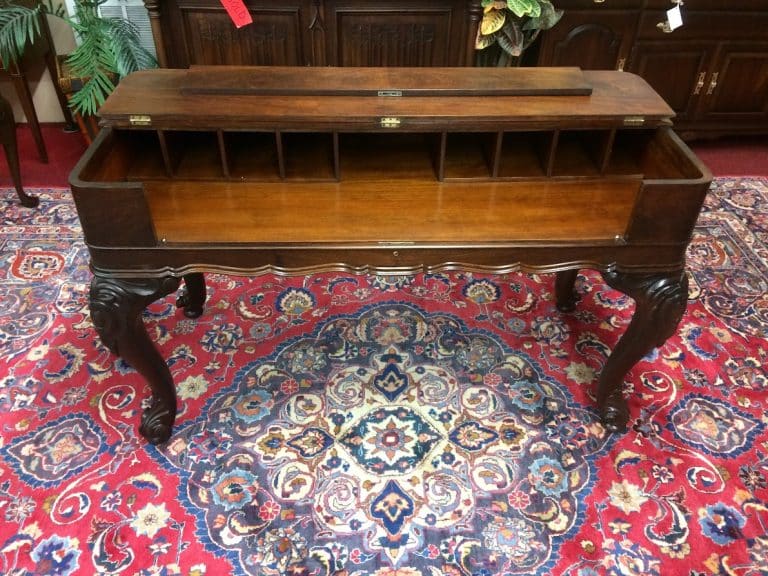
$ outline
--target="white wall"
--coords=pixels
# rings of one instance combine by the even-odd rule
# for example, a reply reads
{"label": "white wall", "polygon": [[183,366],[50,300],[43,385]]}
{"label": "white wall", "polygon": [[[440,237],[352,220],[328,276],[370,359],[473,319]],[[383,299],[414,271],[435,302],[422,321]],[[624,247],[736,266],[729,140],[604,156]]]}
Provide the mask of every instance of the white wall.
{"label": "white wall", "polygon": [[[42,59],[32,70],[26,70],[26,74],[36,112],[40,122],[63,122],[64,120],[59,103],[54,90],[54,83],[57,79],[52,79]],[[58,54],[65,54],[71,51],[75,46],[74,37],[70,27],[59,18],[48,16],[48,20],[55,49]],[[13,104],[15,118],[17,122],[27,122],[10,78],[5,73],[0,80],[0,93]]]}

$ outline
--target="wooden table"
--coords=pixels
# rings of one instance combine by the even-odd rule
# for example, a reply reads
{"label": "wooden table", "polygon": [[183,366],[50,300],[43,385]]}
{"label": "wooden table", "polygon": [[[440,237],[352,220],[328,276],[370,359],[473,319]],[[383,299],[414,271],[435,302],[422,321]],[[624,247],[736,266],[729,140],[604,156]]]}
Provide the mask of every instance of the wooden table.
{"label": "wooden table", "polygon": [[[44,62],[54,86],[55,92],[65,120],[65,130],[75,132],[78,128],[74,121],[65,96],[58,83],[58,75],[55,50],[46,17],[43,13],[40,17],[40,36],[26,50],[18,62],[11,62],[7,69],[0,64],[0,75],[9,75],[31,130],[40,161],[44,163],[48,163],[48,156],[40,125],[27,78],[28,70],[40,62]],[[22,2],[32,6],[35,2]]]}
{"label": "wooden table", "polygon": [[627,73],[561,69],[205,68],[143,71],[124,79],[101,110],[104,129],[73,171],[71,182],[94,273],[90,297],[92,319],[104,343],[138,370],[151,386],[154,400],[142,417],[141,432],[153,444],[168,440],[177,409],[172,375],[144,329],[140,314],[149,303],[186,285],[178,301],[189,317],[201,315],[205,298],[204,272],[306,274],[324,271],[410,273],[465,269],[483,273],[554,272],[557,304],[562,311],[575,307],[573,285],[579,268],[598,269],[608,284],[636,300],[635,315],[598,377],[597,401],[604,427],[614,432],[625,428],[629,414],[620,390],[625,375],[639,359],[673,333],[687,304],[685,251],[712,176],[670,128],[672,111],[641,78]]}

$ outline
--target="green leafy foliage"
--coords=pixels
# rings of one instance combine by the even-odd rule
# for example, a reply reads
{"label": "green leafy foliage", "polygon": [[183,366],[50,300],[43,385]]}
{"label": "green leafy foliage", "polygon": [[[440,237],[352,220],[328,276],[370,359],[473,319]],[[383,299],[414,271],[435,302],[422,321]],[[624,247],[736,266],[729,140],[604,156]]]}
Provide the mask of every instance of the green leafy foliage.
{"label": "green leafy foliage", "polygon": [[99,7],[106,0],[75,0],[75,12],[71,18],[47,6],[25,7],[5,1],[0,10],[0,55],[5,66],[8,60],[17,60],[25,49],[40,33],[40,15],[43,11],[63,19],[70,25],[80,43],[66,59],[71,74],[84,79],[83,87],[73,95],[70,104],[74,111],[83,115],[94,115],[122,77],[136,70],[156,67],[157,63],[151,53],[141,46],[139,31],[132,22],[121,18],[104,18],[99,15]]}
{"label": "green leafy foliage", "polygon": [[27,45],[33,42],[40,33],[40,15],[42,7],[32,9],[3,2],[0,6],[0,60],[3,66],[7,68],[11,62],[17,61],[23,53]]}
{"label": "green leafy foliage", "polygon": [[562,11],[556,9],[549,0],[481,0],[484,11],[483,19],[479,27],[475,47],[481,50],[497,44],[506,54],[512,57],[518,57],[534,42],[541,30],[552,28],[562,16]]}

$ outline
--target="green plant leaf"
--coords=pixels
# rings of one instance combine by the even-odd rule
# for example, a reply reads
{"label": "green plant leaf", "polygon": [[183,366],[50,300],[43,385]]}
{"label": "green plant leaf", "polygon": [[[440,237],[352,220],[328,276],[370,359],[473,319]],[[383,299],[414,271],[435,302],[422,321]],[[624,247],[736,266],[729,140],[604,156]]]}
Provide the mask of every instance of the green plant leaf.
{"label": "green plant leaf", "polygon": [[532,18],[523,25],[524,30],[546,30],[552,28],[559,21],[563,14],[563,11],[555,9],[551,2],[547,0],[539,0],[541,12],[538,18]]}
{"label": "green plant leaf", "polygon": [[485,13],[481,23],[480,30],[483,35],[489,35],[494,33],[501,29],[505,22],[506,18],[506,14],[504,10],[499,10],[493,9]]}
{"label": "green plant leaf", "polygon": [[28,45],[32,43],[40,34],[40,13],[44,9],[40,6],[30,8],[3,2],[0,6],[0,60],[5,68],[9,67],[10,63],[19,59]]}
{"label": "green plant leaf", "polygon": [[482,34],[478,27],[478,32],[476,36],[475,49],[480,50],[487,48],[495,44],[497,40],[495,34],[487,35]]}
{"label": "green plant leaf", "polygon": [[153,68],[157,66],[157,62],[150,52],[143,47],[140,42],[140,32],[134,23],[123,19],[109,19],[107,22],[113,38],[113,51],[115,56],[116,70],[120,77],[141,69]]}
{"label": "green plant leaf", "polygon": [[513,57],[517,57],[521,55],[524,45],[524,35],[518,23],[512,20],[508,20],[504,26],[496,36],[499,46],[508,54]]}
{"label": "green plant leaf", "polygon": [[538,9],[538,4],[537,0],[507,0],[507,6],[511,12],[512,12],[519,18],[532,14],[535,5]]}

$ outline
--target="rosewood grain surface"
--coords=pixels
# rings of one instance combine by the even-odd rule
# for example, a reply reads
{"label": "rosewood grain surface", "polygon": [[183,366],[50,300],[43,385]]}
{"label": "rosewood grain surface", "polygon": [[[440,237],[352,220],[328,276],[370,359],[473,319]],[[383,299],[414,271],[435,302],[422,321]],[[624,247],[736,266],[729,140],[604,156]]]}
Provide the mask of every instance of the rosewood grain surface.
{"label": "rosewood grain surface", "polygon": [[[141,311],[150,302],[185,286],[177,301],[189,318],[205,313],[205,272],[304,274],[326,271],[407,273],[468,270],[486,273],[554,272],[557,304],[564,311],[576,305],[573,284],[578,268],[598,269],[609,285],[633,297],[637,306],[630,325],[605,363],[595,389],[602,422],[608,431],[622,431],[630,418],[621,387],[633,365],[674,331],[687,303],[685,251],[712,176],[671,129],[672,110],[640,77],[620,72],[583,72],[582,80],[592,88],[591,94],[552,94],[553,78],[572,86],[572,70],[525,71],[525,81],[542,94],[480,96],[473,92],[472,77],[458,68],[437,70],[423,89],[440,88],[441,95],[380,96],[371,90],[380,81],[392,88],[391,72],[365,68],[352,71],[348,96],[337,72],[303,70],[287,96],[276,83],[290,75],[289,69],[216,69],[146,71],[125,78],[101,110],[104,128],[72,173],[71,183],[94,274],[90,298],[94,322],[103,342],[137,369],[152,387],[153,400],[142,419],[141,431],[151,443],[162,443],[171,435],[177,399],[171,373],[141,323]],[[209,82],[227,92],[245,73],[251,86],[267,86],[261,93],[205,94]],[[497,72],[509,87],[522,81],[515,68]],[[417,69],[402,72],[414,92],[419,93]]]}

